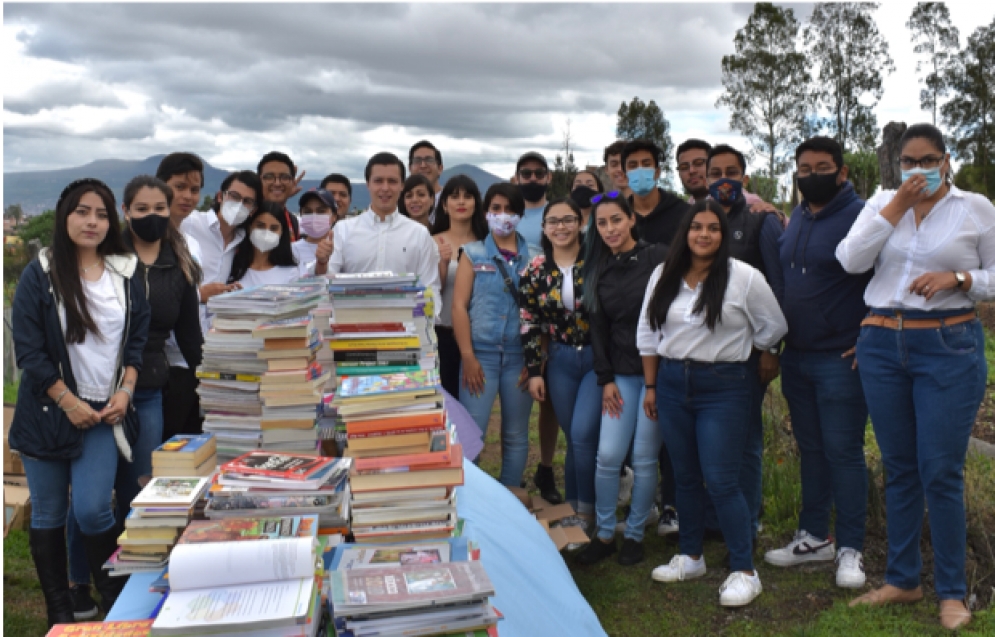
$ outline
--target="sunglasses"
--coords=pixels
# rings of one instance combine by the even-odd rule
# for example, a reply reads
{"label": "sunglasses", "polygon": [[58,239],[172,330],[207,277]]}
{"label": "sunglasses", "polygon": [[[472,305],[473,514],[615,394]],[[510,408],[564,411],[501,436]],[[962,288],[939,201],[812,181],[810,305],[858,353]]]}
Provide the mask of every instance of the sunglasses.
{"label": "sunglasses", "polygon": [[610,192],[593,196],[590,200],[592,204],[596,204],[603,200],[608,199],[618,199],[621,195],[620,191],[616,190]]}
{"label": "sunglasses", "polygon": [[540,168],[538,169],[520,169],[519,174],[522,178],[528,180],[534,177],[539,180],[543,179],[547,176],[548,172],[546,169]]}

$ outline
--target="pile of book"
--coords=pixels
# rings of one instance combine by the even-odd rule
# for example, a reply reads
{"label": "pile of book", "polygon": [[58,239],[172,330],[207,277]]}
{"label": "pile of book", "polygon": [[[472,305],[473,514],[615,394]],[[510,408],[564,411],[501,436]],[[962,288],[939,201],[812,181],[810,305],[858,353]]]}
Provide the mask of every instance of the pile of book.
{"label": "pile of book", "polygon": [[334,626],[339,637],[397,637],[413,635],[448,635],[453,634],[496,635],[496,625],[501,616],[488,599],[494,595],[493,585],[480,561],[468,561],[466,542],[459,544],[460,537],[449,541],[399,544],[382,547],[345,544],[336,547],[329,573],[329,604]]}
{"label": "pile of book", "polygon": [[156,477],[201,477],[210,476],[217,467],[217,445],[215,436],[211,432],[200,434],[179,434],[172,437],[153,451],[152,456],[152,475]]}
{"label": "pile of book", "polygon": [[[264,434],[264,429],[280,429],[287,412],[282,408],[275,414],[269,412],[260,393],[263,376],[271,369],[269,354],[264,354],[265,338],[253,336],[254,329],[273,321],[278,327],[283,320],[305,320],[310,309],[328,296],[324,284],[304,281],[279,285],[266,285],[211,297],[207,305],[212,317],[212,329],[205,335],[204,358],[196,373],[201,382],[197,390],[205,413],[204,430],[216,434],[219,460],[225,462],[254,449],[299,445],[300,440],[292,438],[303,434]],[[309,374],[320,373],[316,369],[302,372],[296,379],[304,384]],[[317,398],[311,405],[311,429],[317,416]],[[312,432],[308,443],[313,450],[316,439]],[[301,356],[293,364],[300,364]]]}
{"label": "pile of book", "polygon": [[206,477],[153,477],[132,502],[132,508],[124,523],[125,529],[118,539],[119,548],[103,566],[112,575],[127,575],[138,572],[161,571],[179,535],[188,524],[198,501],[207,489],[210,482]]}

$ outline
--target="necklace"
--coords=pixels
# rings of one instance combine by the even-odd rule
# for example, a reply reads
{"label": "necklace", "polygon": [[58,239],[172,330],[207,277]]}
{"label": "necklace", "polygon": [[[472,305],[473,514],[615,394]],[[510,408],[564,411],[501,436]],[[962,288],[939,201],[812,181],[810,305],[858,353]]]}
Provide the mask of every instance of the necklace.
{"label": "necklace", "polygon": [[97,259],[99,260],[89,266],[82,268],[82,273],[84,274],[98,265],[99,265],[104,261],[101,259]]}

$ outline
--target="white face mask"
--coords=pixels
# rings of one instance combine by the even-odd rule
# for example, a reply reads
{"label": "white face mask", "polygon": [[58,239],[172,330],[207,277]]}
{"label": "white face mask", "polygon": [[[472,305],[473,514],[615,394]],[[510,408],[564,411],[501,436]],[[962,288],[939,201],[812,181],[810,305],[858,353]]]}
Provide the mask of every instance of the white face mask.
{"label": "white face mask", "polygon": [[237,226],[246,220],[251,212],[240,202],[226,201],[222,203],[221,212],[221,216],[229,226]]}
{"label": "white face mask", "polygon": [[256,228],[251,231],[250,236],[250,241],[254,247],[258,249],[261,253],[266,253],[273,250],[279,244],[281,235],[275,232],[266,229]]}

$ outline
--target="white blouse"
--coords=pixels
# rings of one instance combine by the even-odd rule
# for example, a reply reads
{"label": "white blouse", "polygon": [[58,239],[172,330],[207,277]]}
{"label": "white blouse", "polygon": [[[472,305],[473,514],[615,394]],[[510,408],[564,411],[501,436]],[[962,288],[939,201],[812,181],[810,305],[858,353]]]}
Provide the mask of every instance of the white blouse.
{"label": "white blouse", "polygon": [[118,298],[111,275],[106,266],[101,278],[93,282],[82,280],[89,312],[99,331],[99,335],[88,332],[82,343],[66,343],[72,371],[77,387],[77,395],[81,398],[97,402],[109,400],[114,382],[119,352],[121,348],[125,321],[125,309]]}
{"label": "white blouse", "polygon": [[275,266],[267,270],[256,270],[249,268],[239,282],[243,288],[257,287],[262,285],[281,284],[288,283],[297,279],[303,276],[299,266]]}
{"label": "white blouse", "polygon": [[[907,211],[894,227],[879,212],[894,198],[895,190],[882,191],[867,202],[845,239],[837,247],[836,256],[846,271],[855,274],[874,269],[874,274],[865,291],[864,300],[868,307],[931,310],[947,310],[973,307],[975,302],[995,298],[995,206],[981,195],[966,192],[952,186],[948,194],[938,201],[916,229],[913,210]],[[938,292],[928,302],[924,296],[909,292],[909,287],[916,278],[925,273],[968,271],[973,279],[970,291],[955,288]]]}
{"label": "white blouse", "polygon": [[658,331],[651,330],[648,313],[648,306],[665,264],[658,265],[653,272],[647,285],[637,330],[637,346],[642,356],[658,355],[667,358],[683,360],[688,359],[705,362],[743,362],[748,360],[754,347],[766,350],[777,344],[788,331],[787,324],[776,299],[763,274],[748,264],[735,259],[729,259],[729,280],[723,301],[721,316],[713,332],[705,323],[705,312],[698,314],[692,313],[703,284],[693,290],[683,281],[679,292],[669,309],[666,322]]}

